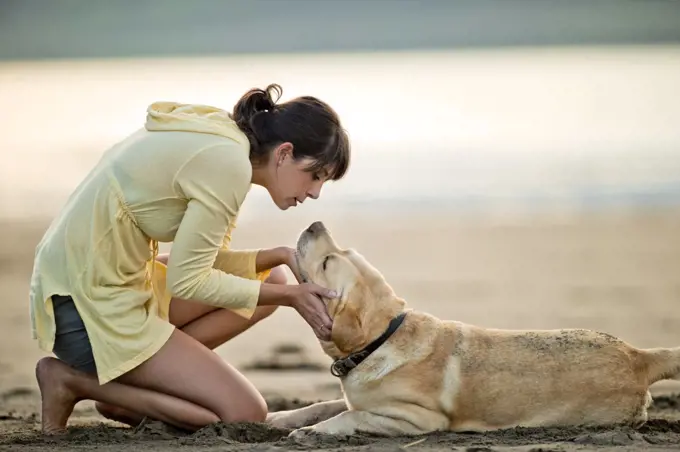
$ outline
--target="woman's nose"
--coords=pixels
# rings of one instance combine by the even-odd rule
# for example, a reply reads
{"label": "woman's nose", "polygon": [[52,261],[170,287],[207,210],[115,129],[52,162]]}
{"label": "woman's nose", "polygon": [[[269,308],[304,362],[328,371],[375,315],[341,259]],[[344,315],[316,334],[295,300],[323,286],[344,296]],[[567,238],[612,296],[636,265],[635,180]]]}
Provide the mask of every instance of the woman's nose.
{"label": "woman's nose", "polygon": [[320,195],[322,184],[316,184],[311,187],[307,194],[308,196],[309,197],[313,199],[318,199]]}

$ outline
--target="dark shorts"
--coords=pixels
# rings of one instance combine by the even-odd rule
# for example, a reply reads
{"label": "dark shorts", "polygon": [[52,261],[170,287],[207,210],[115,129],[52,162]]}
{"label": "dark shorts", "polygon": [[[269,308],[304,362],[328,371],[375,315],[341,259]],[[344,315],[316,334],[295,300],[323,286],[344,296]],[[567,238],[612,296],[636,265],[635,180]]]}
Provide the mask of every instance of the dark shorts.
{"label": "dark shorts", "polygon": [[95,364],[90,341],[84,324],[71,297],[55,295],[52,298],[53,303],[56,327],[56,332],[53,353],[62,361],[74,368],[87,373],[96,375],[97,371]]}

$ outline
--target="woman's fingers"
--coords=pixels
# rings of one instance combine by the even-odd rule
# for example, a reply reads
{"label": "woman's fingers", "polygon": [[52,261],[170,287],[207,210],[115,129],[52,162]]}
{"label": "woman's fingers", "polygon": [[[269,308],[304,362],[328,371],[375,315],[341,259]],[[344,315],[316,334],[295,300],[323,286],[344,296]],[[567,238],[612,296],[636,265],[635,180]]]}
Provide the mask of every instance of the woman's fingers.
{"label": "woman's fingers", "polygon": [[322,340],[329,340],[332,327],[332,321],[328,314],[324,303],[315,294],[311,293],[309,295],[309,305],[308,303],[310,317],[309,322],[318,338]]}
{"label": "woman's fingers", "polygon": [[338,296],[337,292],[333,290],[329,289],[313,283],[309,283],[310,289],[311,291],[317,295],[328,298],[337,298]]}
{"label": "woman's fingers", "polygon": [[310,326],[318,339],[326,341],[330,339],[332,327],[332,321],[327,311],[325,304],[319,296],[320,294],[324,296],[328,295],[328,290],[320,286],[312,284],[301,284],[299,287],[301,297],[295,307],[299,313]]}
{"label": "woman's fingers", "polygon": [[331,328],[327,326],[323,325],[315,329],[315,334],[318,339],[324,341],[329,341],[331,338]]}

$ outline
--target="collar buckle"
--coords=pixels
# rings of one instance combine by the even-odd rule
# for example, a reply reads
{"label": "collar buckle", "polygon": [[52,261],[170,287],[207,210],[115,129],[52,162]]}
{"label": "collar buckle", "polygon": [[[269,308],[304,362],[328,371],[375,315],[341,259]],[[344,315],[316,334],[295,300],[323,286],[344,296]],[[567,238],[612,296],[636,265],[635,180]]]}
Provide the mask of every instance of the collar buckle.
{"label": "collar buckle", "polygon": [[354,362],[351,355],[349,357],[341,359],[336,360],[331,364],[330,369],[331,374],[337,377],[344,377],[353,369],[360,363]]}

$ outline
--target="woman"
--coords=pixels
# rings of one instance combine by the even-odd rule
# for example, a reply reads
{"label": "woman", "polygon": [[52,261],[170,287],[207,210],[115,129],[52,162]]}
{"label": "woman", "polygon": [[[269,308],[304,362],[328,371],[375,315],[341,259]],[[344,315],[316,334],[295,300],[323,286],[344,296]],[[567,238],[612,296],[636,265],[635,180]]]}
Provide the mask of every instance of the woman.
{"label": "woman", "polygon": [[[287,265],[298,275],[292,248],[235,251],[228,248],[234,223],[251,183],[265,187],[278,208],[285,210],[309,198],[318,199],[324,181],[342,179],[350,162],[350,146],[336,113],[325,103],[313,97],[301,97],[277,105],[282,90],[277,84],[264,89],[249,90],[236,104],[232,114],[213,107],[159,102],[148,107],[145,127],[111,148],[74,192],[37,247],[30,294],[33,334],[45,351],[53,351],[57,358],[42,358],[35,369],[42,397],[42,427],[45,434],[61,434],[77,400],[92,399],[104,416],[134,425],[146,416],[192,431],[213,422],[264,421],[267,411],[265,400],[245,377],[211,351],[282,306],[294,307],[320,339],[329,339],[331,322],[320,297],[334,297],[334,293],[313,284],[287,285],[280,266]],[[158,242],[174,242],[169,256],[157,256]]]}

